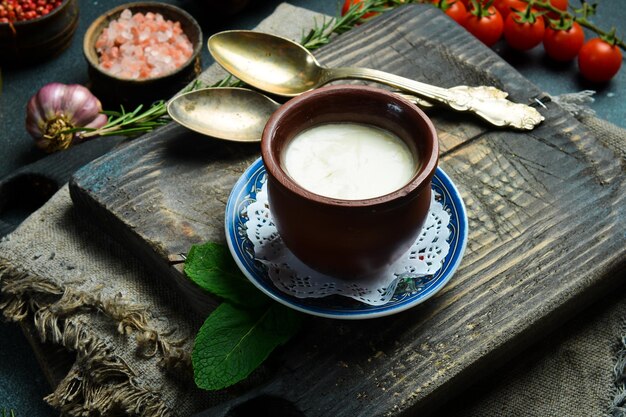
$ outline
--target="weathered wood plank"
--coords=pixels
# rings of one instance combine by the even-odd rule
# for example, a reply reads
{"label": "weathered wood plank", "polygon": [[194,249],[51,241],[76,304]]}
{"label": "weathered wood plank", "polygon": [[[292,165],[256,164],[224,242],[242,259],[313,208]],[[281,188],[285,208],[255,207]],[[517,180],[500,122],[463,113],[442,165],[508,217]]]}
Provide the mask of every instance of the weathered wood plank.
{"label": "weathered wood plank", "polygon": [[[364,322],[344,322],[311,318],[304,333],[272,357],[267,366],[265,384],[206,414],[220,417],[234,406],[262,395],[275,395],[293,404],[307,416],[377,416],[427,411],[508,356],[520,350],[621,281],[626,264],[626,241],[624,163],[558,106],[548,102],[545,122],[531,133],[495,130],[469,116],[441,111],[430,111],[439,131],[443,151],[440,164],[458,185],[468,210],[470,231],[467,255],[452,281],[435,297],[424,304],[398,315]],[[223,215],[226,198],[237,177],[259,153],[256,145],[243,146],[210,141],[172,125],[129,144],[125,149],[98,160],[75,176],[70,188],[77,207],[90,213],[153,265],[167,281],[175,282],[192,293],[191,286],[169,262],[193,243],[208,240],[223,241]],[[499,58],[437,12],[428,8],[410,7],[344,35],[317,55],[326,64],[370,66],[442,85],[471,84],[492,84],[509,91],[516,101],[527,101],[541,93]],[[201,295],[191,302],[207,302]]]}
{"label": "weathered wood plank", "polygon": [[127,145],[123,151],[97,160],[76,174],[70,183],[70,193],[76,205],[94,212],[105,229],[109,230],[157,271],[160,282],[172,285],[184,292],[195,310],[205,315],[216,306],[216,301],[184,277],[180,269],[182,258],[192,244],[208,241],[224,242],[224,209],[230,189],[247,166],[258,157],[258,144],[240,144],[211,140],[189,131],[175,124],[171,124]]}

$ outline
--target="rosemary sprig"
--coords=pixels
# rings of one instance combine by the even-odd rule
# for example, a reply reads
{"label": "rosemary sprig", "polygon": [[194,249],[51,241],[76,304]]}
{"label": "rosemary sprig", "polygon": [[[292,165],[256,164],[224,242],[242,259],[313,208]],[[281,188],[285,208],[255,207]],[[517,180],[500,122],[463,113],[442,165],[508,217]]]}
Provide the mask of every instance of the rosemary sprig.
{"label": "rosemary sprig", "polygon": [[353,4],[342,17],[338,12],[338,15],[328,20],[324,19],[320,25],[314,21],[314,27],[307,33],[303,35],[300,43],[306,48],[310,50],[316,49],[329,43],[333,35],[339,35],[351,29],[355,26],[367,20],[365,16],[371,13],[383,13],[400,5],[415,2],[410,0],[366,0],[362,2]]}
{"label": "rosemary sprig", "polygon": [[136,109],[131,112],[126,112],[122,105],[121,111],[102,111],[102,113],[107,115],[109,120],[103,127],[97,128],[78,127],[64,130],[61,134],[78,133],[81,138],[85,139],[96,136],[110,136],[115,135],[136,136],[150,131],[160,126],[167,124],[170,120],[166,110],[166,103],[163,101],[159,101],[152,104],[146,111],[142,112],[143,105],[139,105]]}
{"label": "rosemary sprig", "polygon": [[232,76],[230,73],[229,75],[222,79],[214,83],[209,85],[198,79],[194,80],[191,84],[181,91],[180,94],[199,89],[204,88],[230,87],[242,87],[246,84]]}
{"label": "rosemary sprig", "polygon": [[[103,126],[99,128],[91,128],[79,127],[63,130],[60,134],[78,133],[82,139],[86,139],[97,136],[115,136],[119,135],[124,136],[134,137],[151,131],[172,121],[167,112],[167,101],[161,100],[153,103],[147,110],[142,112],[144,106],[140,105],[131,112],[127,112],[122,105],[120,111],[103,110],[102,113],[109,117],[108,122]],[[230,75],[212,85],[206,86],[201,80],[196,80],[183,90],[182,93],[202,88],[209,87],[240,86],[244,84]]]}

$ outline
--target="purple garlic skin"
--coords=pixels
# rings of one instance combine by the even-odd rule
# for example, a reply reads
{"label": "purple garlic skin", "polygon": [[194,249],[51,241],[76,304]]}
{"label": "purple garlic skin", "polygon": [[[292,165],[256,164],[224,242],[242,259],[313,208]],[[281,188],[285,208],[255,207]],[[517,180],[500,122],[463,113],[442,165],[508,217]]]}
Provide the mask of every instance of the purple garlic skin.
{"label": "purple garlic skin", "polygon": [[48,153],[66,149],[82,140],[79,132],[64,132],[70,129],[83,127],[96,129],[104,126],[108,119],[106,115],[99,113],[103,110],[100,101],[85,87],[77,84],[69,85],[58,83],[50,83],[41,88],[37,93],[30,98],[26,108],[26,120],[25,125],[28,132],[35,140],[37,147]]}

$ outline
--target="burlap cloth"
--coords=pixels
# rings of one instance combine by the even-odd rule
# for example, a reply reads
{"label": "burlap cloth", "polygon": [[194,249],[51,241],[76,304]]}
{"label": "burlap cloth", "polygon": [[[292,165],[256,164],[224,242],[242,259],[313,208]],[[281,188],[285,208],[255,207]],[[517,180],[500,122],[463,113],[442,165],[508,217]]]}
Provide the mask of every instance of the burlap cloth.
{"label": "burlap cloth", "polygon": [[[186,310],[179,296],[155,284],[154,278],[134,256],[73,209],[66,185],[43,207],[32,215],[13,233],[0,242],[0,281],[2,293],[0,307],[7,319],[33,324],[40,339],[60,346],[77,354],[70,370],[46,401],[67,416],[101,415],[162,416],[188,416],[226,399],[228,393],[217,395],[195,389],[190,368],[190,354],[195,334],[203,319]],[[625,341],[626,296],[617,295],[575,318],[559,333],[552,336],[520,358],[516,358],[487,385],[472,388],[471,394],[451,402],[441,414],[471,416],[626,416],[626,400],[624,391]],[[282,4],[259,28],[298,39],[302,28],[310,27],[314,15],[309,11]],[[594,117],[580,119],[623,158],[626,153],[626,131]],[[221,77],[221,72],[211,67],[202,75],[206,81]],[[581,391],[581,380],[586,381],[585,389]],[[290,22],[287,28],[279,22]]]}

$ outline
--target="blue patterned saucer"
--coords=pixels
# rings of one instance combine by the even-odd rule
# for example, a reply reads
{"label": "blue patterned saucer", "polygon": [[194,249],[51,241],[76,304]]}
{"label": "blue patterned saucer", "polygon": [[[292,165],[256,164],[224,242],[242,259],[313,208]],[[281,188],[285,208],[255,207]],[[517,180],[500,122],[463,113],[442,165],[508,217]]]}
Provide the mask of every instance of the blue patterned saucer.
{"label": "blue patterned saucer", "polygon": [[441,196],[440,202],[450,215],[449,227],[451,231],[449,239],[450,248],[441,268],[435,274],[417,279],[400,279],[395,293],[389,302],[381,306],[371,306],[349,298],[336,295],[320,298],[297,298],[284,293],[276,288],[267,275],[264,265],[254,259],[253,246],[246,234],[246,207],[253,202],[266,179],[266,170],[260,157],[243,173],[231,191],[226,207],[225,222],[226,237],[229,248],[237,264],[244,274],[254,285],[271,298],[289,307],[305,313],[328,318],[343,319],[361,319],[381,317],[403,311],[423,302],[438,292],[450,279],[459,265],[467,243],[467,218],[463,202],[454,184],[442,169],[437,168],[432,181],[432,189]]}

